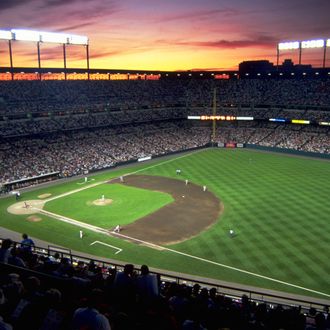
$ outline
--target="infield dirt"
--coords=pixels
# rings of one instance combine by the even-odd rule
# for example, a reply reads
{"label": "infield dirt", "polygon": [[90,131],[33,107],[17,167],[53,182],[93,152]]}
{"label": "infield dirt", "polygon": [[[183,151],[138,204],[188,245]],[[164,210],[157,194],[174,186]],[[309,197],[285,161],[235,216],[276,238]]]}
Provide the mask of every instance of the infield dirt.
{"label": "infield dirt", "polygon": [[[130,175],[125,177],[125,181],[123,184],[119,179],[110,181],[109,184],[118,183],[125,185],[166,193],[171,195],[175,201],[142,218],[128,225],[123,228],[125,236],[131,237],[139,240],[159,245],[168,245],[184,241],[196,236],[211,226],[216,222],[223,211],[223,204],[213,193],[207,190],[203,192],[203,187],[192,183],[187,184],[182,180],[156,176],[138,175]],[[30,200],[15,203],[8,207],[7,211],[13,214],[23,214],[30,215],[38,213],[43,207],[47,200]],[[100,199],[89,203],[100,206],[111,205],[112,199]]]}
{"label": "infield dirt", "polygon": [[25,201],[21,201],[13,204],[6,209],[10,213],[20,215],[24,214],[28,215],[35,214],[39,212],[38,209],[42,209],[45,203],[45,201],[41,200],[29,200]]}
{"label": "infield dirt", "polygon": [[[163,177],[142,175],[131,175],[125,177],[125,185],[167,193],[173,196],[174,201],[151,214],[150,214],[123,228],[123,234],[132,237],[159,245],[167,245],[177,243],[191,238],[198,235],[202,231],[207,229],[215,223],[223,211],[223,203],[211,191],[203,191],[203,187],[190,183],[186,185],[184,180],[180,180]],[[114,180],[108,183],[120,183],[120,180]]]}

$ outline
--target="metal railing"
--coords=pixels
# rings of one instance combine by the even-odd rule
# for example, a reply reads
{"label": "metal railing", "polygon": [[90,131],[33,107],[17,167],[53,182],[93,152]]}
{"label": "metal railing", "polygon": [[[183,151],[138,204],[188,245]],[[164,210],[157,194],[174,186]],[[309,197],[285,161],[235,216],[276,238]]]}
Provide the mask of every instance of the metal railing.
{"label": "metal railing", "polygon": [[[158,277],[161,284],[172,282],[182,285],[192,286],[198,284],[202,287],[211,288],[215,288],[218,294],[240,302],[242,296],[246,295],[249,299],[257,304],[266,303],[271,309],[279,304],[288,308],[296,307],[306,311],[313,307],[318,311],[322,311],[324,307],[330,305],[330,300],[304,296],[299,296],[283,292],[251,287],[238,284],[225,282],[213,279],[200,277],[163,270],[153,269],[151,267],[150,272]],[[91,256],[73,254],[71,250],[66,248],[50,245],[47,247],[34,247],[33,252],[46,257],[57,255],[58,259],[64,258],[68,258],[75,267],[79,261],[89,265],[92,261],[96,267],[101,267],[105,278],[109,275],[111,270],[122,271],[126,263],[109,259],[96,259]],[[139,273],[140,269],[139,266],[134,266],[135,273]],[[13,244],[19,246],[20,242],[13,242]],[[1,244],[3,239],[0,239]]]}

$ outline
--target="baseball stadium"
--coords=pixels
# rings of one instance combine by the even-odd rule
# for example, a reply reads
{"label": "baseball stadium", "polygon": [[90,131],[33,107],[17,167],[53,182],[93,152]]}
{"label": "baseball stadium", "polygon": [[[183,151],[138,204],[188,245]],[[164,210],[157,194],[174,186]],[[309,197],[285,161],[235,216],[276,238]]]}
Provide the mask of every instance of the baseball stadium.
{"label": "baseball stadium", "polygon": [[[163,290],[168,289],[173,283],[182,290],[197,288],[215,288],[218,299],[223,299],[223,304],[238,304],[242,296],[248,297],[255,308],[262,305],[270,309],[280,306],[291,313],[312,307],[319,312],[330,303],[330,265],[329,261],[330,231],[330,130],[330,70],[326,68],[292,72],[279,65],[266,72],[249,71],[243,62],[238,71],[148,72],[84,69],[0,68],[0,191],[0,229],[3,251],[6,240],[10,239],[16,258],[20,257],[25,266],[1,260],[2,272],[19,274],[23,278],[33,275],[52,283],[56,280],[64,291],[74,282],[67,282],[78,277],[93,284],[99,273],[105,282],[113,272],[121,273],[127,264],[132,264],[138,274],[141,265],[148,265],[151,274],[156,275]],[[34,240],[32,258],[18,250],[23,232]],[[83,276],[77,271],[82,267],[88,268],[92,263],[94,268]],[[62,260],[53,263],[51,272],[49,264],[57,256]],[[71,266],[56,268],[63,260]]]}

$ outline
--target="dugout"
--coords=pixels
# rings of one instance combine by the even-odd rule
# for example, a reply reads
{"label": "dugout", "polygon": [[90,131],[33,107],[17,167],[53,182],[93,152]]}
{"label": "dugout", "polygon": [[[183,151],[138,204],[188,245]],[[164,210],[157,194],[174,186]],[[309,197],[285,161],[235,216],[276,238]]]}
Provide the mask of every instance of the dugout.
{"label": "dugout", "polygon": [[20,189],[28,186],[40,184],[46,182],[47,182],[58,179],[60,176],[60,172],[56,171],[58,172],[53,172],[37,176],[22,179],[8,182],[2,184],[1,188],[1,192],[7,193],[11,191],[16,189]]}

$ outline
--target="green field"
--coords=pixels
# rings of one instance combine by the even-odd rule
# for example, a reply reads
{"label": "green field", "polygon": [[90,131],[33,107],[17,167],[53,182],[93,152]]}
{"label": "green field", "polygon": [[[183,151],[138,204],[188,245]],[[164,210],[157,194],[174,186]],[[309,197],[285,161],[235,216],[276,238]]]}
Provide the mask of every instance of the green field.
{"label": "green field", "polygon": [[[84,240],[79,239],[79,228],[42,215],[42,221],[34,223],[26,221],[26,215],[13,215],[6,212],[7,207],[15,202],[14,197],[0,199],[0,226],[20,232],[26,232],[30,235],[75,250],[136,264],[146,263],[150,266],[164,269],[289,292],[330,299],[330,264],[328,258],[330,243],[330,162],[322,160],[246,150],[207,149],[190,154],[180,155],[170,159],[154,161],[93,176],[96,186],[46,203],[46,210],[101,227],[109,228],[119,224],[127,224],[171,202],[171,196],[161,193],[117,185],[110,185],[102,182],[124,173],[130,173],[136,171],[140,174],[172,177],[193,182],[200,185],[205,185],[224,202],[224,212],[216,224],[193,239],[168,247],[172,250],[160,251],[87,230]],[[22,200],[37,199],[41,193],[52,193],[52,197],[79,188],[79,180],[57,185],[22,194]],[[108,211],[90,205],[89,201],[99,198],[102,194],[112,196],[114,202]],[[122,252],[117,255],[113,249],[98,245],[89,246],[96,240],[121,248]],[[235,229],[236,236],[232,238],[228,235],[229,229]],[[178,168],[182,169],[182,175],[178,177],[174,171]]]}
{"label": "green field", "polygon": [[[44,209],[51,212],[62,215],[103,228],[107,229],[115,227],[117,224],[124,225],[128,224],[150,213],[155,211],[173,201],[172,196],[164,193],[135,188],[116,184],[102,184],[76,193],[47,203]],[[109,205],[100,207],[92,204],[93,200],[100,199],[102,195],[114,201]]]}

